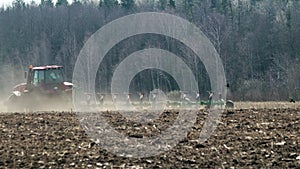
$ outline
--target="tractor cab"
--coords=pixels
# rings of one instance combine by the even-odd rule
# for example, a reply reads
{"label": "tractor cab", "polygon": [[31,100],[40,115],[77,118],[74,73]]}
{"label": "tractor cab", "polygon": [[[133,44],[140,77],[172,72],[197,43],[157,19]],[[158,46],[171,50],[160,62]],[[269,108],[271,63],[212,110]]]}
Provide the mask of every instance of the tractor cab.
{"label": "tractor cab", "polygon": [[57,84],[62,83],[64,82],[63,71],[63,67],[54,65],[55,66],[50,66],[34,67],[30,67],[27,79],[27,84],[31,84],[34,86],[36,86],[46,84]]}
{"label": "tractor cab", "polygon": [[64,91],[73,86],[67,85],[66,84],[65,80],[64,82],[63,68],[62,66],[52,65],[50,66],[43,66],[35,67],[31,66],[29,67],[29,71],[25,75],[27,78],[27,82],[26,89],[30,91],[32,90],[36,90],[50,94],[58,93],[59,92]]}

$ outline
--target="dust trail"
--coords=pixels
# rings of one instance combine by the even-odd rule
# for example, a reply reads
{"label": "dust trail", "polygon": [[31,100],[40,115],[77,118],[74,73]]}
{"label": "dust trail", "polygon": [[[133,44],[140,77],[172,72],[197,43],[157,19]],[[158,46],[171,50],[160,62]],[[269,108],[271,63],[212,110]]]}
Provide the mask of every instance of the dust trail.
{"label": "dust trail", "polygon": [[0,103],[0,113],[6,112],[6,107],[4,106],[4,102],[1,98]]}

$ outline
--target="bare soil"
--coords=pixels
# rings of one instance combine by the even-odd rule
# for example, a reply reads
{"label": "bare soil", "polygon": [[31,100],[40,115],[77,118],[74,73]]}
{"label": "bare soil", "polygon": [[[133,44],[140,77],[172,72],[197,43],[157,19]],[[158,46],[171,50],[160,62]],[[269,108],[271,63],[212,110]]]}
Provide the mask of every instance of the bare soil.
{"label": "bare soil", "polygon": [[[88,138],[78,119],[77,113],[63,112],[8,113],[0,113],[0,168],[300,168],[300,108],[260,108],[250,107],[246,109],[235,109],[224,112],[216,130],[210,138],[205,142],[201,144],[195,140],[199,135],[206,113],[203,109],[198,114],[198,118],[196,123],[188,134],[186,139],[182,140],[179,144],[170,151],[164,153],[157,156],[145,158],[130,158],[117,156],[103,149]],[[137,125],[122,119],[119,114],[107,112],[106,115],[111,122],[113,126],[132,137],[145,134],[145,133],[135,130],[135,126],[143,129],[144,125]],[[162,120],[156,120],[158,130],[164,130],[166,126],[162,123],[176,118],[177,112],[173,111],[171,112],[166,112],[161,116]]]}

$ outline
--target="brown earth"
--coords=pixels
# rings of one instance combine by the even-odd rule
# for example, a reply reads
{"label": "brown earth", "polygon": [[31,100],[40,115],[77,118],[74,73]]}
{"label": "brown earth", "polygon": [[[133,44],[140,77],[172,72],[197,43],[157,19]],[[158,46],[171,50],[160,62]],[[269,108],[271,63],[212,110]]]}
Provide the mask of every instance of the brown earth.
{"label": "brown earth", "polygon": [[[300,168],[300,108],[253,108],[241,109],[228,110],[222,114],[222,118],[216,130],[208,140],[201,144],[195,140],[199,134],[206,115],[205,111],[201,110],[198,114],[197,122],[188,134],[187,138],[182,141],[175,147],[169,151],[154,157],[140,158],[129,158],[117,156],[101,148],[88,138],[79,122],[78,117],[75,113],[63,112],[10,113],[0,113],[0,168]],[[115,128],[131,137],[138,135],[147,136],[142,130],[136,130],[137,127],[143,129],[145,125],[137,125],[131,122],[126,121],[116,113],[107,112],[105,115]],[[164,113],[159,120],[155,122],[158,127],[156,132],[150,127],[154,135],[160,130],[164,130],[169,122],[175,119],[177,112],[173,111]]]}

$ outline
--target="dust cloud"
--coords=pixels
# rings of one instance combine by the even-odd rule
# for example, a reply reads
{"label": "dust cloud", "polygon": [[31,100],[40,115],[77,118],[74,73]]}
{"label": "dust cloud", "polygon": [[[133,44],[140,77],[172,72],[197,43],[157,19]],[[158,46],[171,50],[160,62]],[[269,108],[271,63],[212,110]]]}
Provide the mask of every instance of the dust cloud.
{"label": "dust cloud", "polygon": [[6,104],[7,99],[8,99],[12,92],[14,86],[20,83],[25,82],[24,75],[24,67],[18,67],[8,64],[4,65],[1,65],[0,68],[0,112],[5,112],[7,111]]}

